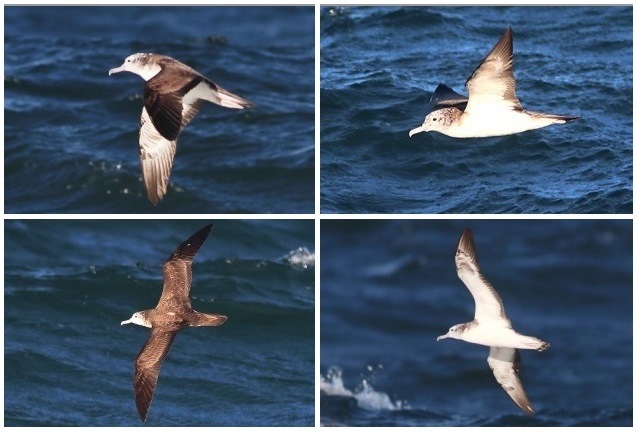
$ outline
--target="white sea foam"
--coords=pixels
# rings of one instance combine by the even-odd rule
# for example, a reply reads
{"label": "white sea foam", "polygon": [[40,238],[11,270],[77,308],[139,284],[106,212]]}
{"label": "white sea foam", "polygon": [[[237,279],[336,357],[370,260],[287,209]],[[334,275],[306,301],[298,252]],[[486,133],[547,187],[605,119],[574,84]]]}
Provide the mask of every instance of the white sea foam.
{"label": "white sea foam", "polygon": [[353,391],[346,388],[342,379],[342,370],[337,367],[330,367],[325,377],[321,376],[320,381],[320,388],[323,393],[332,396],[342,396],[354,398],[360,408],[371,411],[388,410],[399,410],[408,409],[408,406],[402,401],[398,401],[392,402],[391,398],[385,393],[376,391],[366,379],[363,379],[360,385]]}
{"label": "white sea foam", "polygon": [[302,266],[304,268],[313,267],[315,262],[315,254],[305,247],[300,247],[295,250],[288,253],[285,258],[290,264],[298,266]]}

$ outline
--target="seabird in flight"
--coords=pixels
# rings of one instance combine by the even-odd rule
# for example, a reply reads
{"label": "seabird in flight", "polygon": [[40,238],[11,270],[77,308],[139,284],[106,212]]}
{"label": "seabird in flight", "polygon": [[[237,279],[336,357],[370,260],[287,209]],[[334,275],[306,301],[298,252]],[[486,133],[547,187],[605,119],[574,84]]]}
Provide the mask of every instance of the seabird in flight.
{"label": "seabird in flight", "polygon": [[123,325],[131,323],[151,328],[150,337],[138,355],[135,364],[133,383],[137,410],[142,421],[146,421],[148,411],[152,401],[162,364],[177,333],[186,327],[199,326],[219,326],[227,320],[226,316],[215,314],[206,314],[198,312],[192,309],[189,296],[192,280],[192,260],[208,236],[212,228],[211,223],[194,234],[177,248],[163,266],[164,282],[163,290],[156,308],[134,313],[130,319],[120,323]]}
{"label": "seabird in flight", "polygon": [[109,71],[109,75],[126,71],[140,75],[146,82],[144,89],[144,105],[142,110],[139,140],[143,179],[149,199],[155,205],[163,198],[167,191],[169,177],[176,151],[177,139],[180,133],[198,112],[205,100],[227,108],[240,109],[253,107],[254,104],[226,90],[188,66],[171,57],[149,53],[136,53],[127,57],[122,65]]}
{"label": "seabird in flight", "polygon": [[499,295],[482,274],[477,261],[476,250],[471,230],[467,229],[463,233],[458,243],[455,259],[457,272],[459,277],[469,290],[475,301],[475,316],[473,321],[456,325],[450,328],[447,334],[438,337],[437,340],[452,338],[490,347],[487,362],[498,382],[511,398],[525,413],[530,415],[534,413],[532,406],[522,386],[519,375],[520,365],[520,358],[519,349],[531,349],[542,351],[550,347],[549,343],[534,337],[522,335],[515,331],[505,313],[503,304]]}
{"label": "seabird in flight", "polygon": [[523,109],[515,93],[516,83],[513,73],[513,40],[511,27],[509,27],[499,41],[472,74],[465,84],[469,93],[469,98],[462,96],[443,84],[437,87],[430,101],[429,112],[426,116],[422,125],[408,132],[410,137],[421,132],[435,131],[456,138],[477,138],[509,135],[540,128],[557,123],[564,123],[580,118],[578,116],[546,114]]}

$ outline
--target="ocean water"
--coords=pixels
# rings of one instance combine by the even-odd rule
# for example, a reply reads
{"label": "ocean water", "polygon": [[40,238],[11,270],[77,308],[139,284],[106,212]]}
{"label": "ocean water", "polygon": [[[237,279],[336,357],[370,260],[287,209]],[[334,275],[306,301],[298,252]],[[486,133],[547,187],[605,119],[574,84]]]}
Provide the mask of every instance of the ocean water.
{"label": "ocean water", "polygon": [[154,307],[161,293],[162,281],[161,266],[179,244],[207,223],[213,222],[215,227],[193,261],[192,307],[202,312],[226,314],[228,321],[218,328],[189,328],[179,332],[163,365],[146,426],[313,426],[315,419],[314,221],[141,220],[47,221],[10,220],[5,222],[4,305],[4,426],[141,426],[134,402],[132,379],[135,358],[148,338],[149,330],[135,325],[119,326],[135,312]]}
{"label": "ocean water", "polygon": [[[321,77],[321,211],[325,213],[632,213],[633,151],[633,7],[325,7],[321,9]],[[444,82],[456,91],[467,95],[464,83],[509,26],[513,28],[517,95],[525,108],[535,111],[582,116],[580,120],[511,136],[479,139],[453,139],[437,133],[408,136],[409,130],[422,124],[431,95],[438,84]]]}
{"label": "ocean water", "polygon": [[[322,220],[321,225],[321,360],[321,425],[330,426],[627,426],[633,425],[633,236],[631,220],[550,220],[346,221]],[[482,272],[502,297],[508,317],[517,331],[550,342],[550,348],[543,352],[524,350],[521,354],[521,380],[536,413],[533,417],[525,415],[499,386],[486,363],[488,348],[455,340],[435,341],[452,326],[474,319],[474,299],[456,275],[454,258],[457,241],[465,227],[472,228]]]}
{"label": "ocean water", "polygon": [[[315,52],[313,7],[24,7],[5,6],[4,109],[5,212],[14,213],[314,213]],[[225,88],[257,104],[253,110],[231,110],[207,103],[180,136],[166,199],[155,208],[147,198],[141,179],[138,139],[144,80],[128,72],[108,77],[108,70],[121,64],[128,55],[138,52],[155,52],[177,58]]]}

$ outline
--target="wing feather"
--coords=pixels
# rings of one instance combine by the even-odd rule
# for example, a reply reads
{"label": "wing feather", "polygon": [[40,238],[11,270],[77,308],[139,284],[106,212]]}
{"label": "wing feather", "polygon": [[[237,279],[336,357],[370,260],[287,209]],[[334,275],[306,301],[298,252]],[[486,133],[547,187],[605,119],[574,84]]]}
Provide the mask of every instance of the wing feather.
{"label": "wing feather", "polygon": [[160,309],[174,298],[178,298],[181,305],[184,301],[189,309],[190,303],[189,293],[192,282],[192,261],[211,231],[213,225],[209,224],[195,233],[179,246],[175,250],[163,266],[164,282],[163,290],[157,308]]}
{"label": "wing feather", "polygon": [[497,381],[516,404],[527,414],[532,415],[534,412],[530,402],[524,390],[519,377],[520,365],[520,357],[519,350],[513,348],[491,347],[487,361]]}
{"label": "wing feather", "polygon": [[477,261],[477,255],[472,233],[470,229],[466,229],[463,233],[458,243],[455,259],[457,272],[459,277],[467,287],[474,299],[476,305],[475,314],[475,319],[479,322],[487,320],[503,319],[508,321],[501,298],[495,290],[483,276]]}
{"label": "wing feather", "polygon": [[153,329],[148,340],[140,352],[135,362],[134,381],[134,385],[135,399],[138,413],[142,421],[146,421],[149,409],[154,395],[161,367],[165,358],[176,335],[175,331],[169,332]]}
{"label": "wing feather", "polygon": [[469,98],[465,112],[469,113],[478,110],[483,111],[488,108],[523,110],[515,92],[516,84],[513,72],[513,48],[512,29],[509,27],[499,41],[476,69],[465,83],[469,93]]}
{"label": "wing feather", "polygon": [[139,146],[140,144],[140,157],[142,168],[142,175],[147,194],[151,202],[155,205],[163,198],[167,191],[168,183],[173,162],[176,151],[176,140],[169,140],[165,138],[158,132],[150,118],[145,106],[142,110]]}

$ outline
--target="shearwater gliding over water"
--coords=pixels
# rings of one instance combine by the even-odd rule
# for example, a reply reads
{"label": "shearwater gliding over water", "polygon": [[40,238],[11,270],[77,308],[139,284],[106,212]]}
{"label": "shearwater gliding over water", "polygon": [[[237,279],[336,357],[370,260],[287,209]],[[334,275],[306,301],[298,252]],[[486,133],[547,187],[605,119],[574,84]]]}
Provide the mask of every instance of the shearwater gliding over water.
{"label": "shearwater gliding over water", "polygon": [[537,338],[519,334],[513,329],[510,321],[506,316],[501,298],[481,273],[477,260],[476,250],[471,230],[465,229],[459,241],[455,257],[456,269],[459,277],[469,290],[475,301],[475,316],[473,321],[456,325],[450,328],[447,334],[438,337],[437,340],[452,338],[490,347],[487,362],[498,382],[511,398],[525,413],[530,415],[534,413],[532,406],[522,386],[519,375],[520,367],[520,358],[519,349],[531,349],[542,351],[549,348],[550,344]]}
{"label": "shearwater gliding over water", "polygon": [[510,26],[498,42],[465,83],[469,94],[468,98],[455,92],[444,84],[439,84],[430,100],[430,110],[421,126],[409,131],[410,137],[418,133],[434,131],[456,138],[476,138],[511,135],[556,124],[564,123],[580,118],[578,116],[546,114],[523,109],[515,93],[516,83],[513,73],[513,38]]}
{"label": "shearwater gliding over water", "polygon": [[154,394],[162,364],[177,333],[184,328],[191,326],[219,326],[227,320],[226,316],[214,314],[205,314],[192,310],[189,296],[192,280],[192,260],[208,236],[212,228],[212,223],[195,233],[176,249],[163,266],[164,282],[162,293],[156,308],[134,313],[130,319],[120,323],[123,325],[131,323],[151,328],[150,337],[136,358],[133,381],[136,405],[141,420],[145,422]]}
{"label": "shearwater gliding over water", "polygon": [[177,139],[180,133],[199,111],[205,100],[227,108],[240,109],[254,107],[252,103],[224,89],[188,66],[170,57],[151,53],[138,53],[128,56],[122,65],[109,71],[109,76],[115,73],[127,71],[141,76],[146,82],[144,89],[144,105],[142,110],[139,142],[143,181],[150,201],[155,205],[163,198],[167,191],[169,177],[176,151]]}

